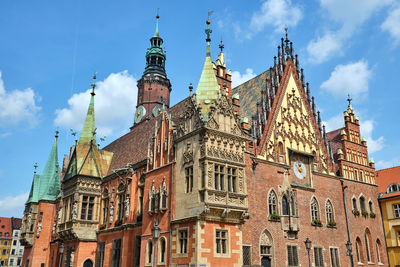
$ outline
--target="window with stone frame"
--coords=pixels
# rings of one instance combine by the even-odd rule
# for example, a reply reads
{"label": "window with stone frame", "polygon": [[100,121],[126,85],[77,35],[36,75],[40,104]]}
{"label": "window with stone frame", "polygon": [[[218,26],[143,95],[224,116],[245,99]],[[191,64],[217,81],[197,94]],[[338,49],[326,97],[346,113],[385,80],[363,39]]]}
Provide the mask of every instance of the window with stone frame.
{"label": "window with stone frame", "polygon": [[317,267],[324,267],[324,261],[323,252],[323,248],[321,247],[314,247],[314,266]]}
{"label": "window with stone frame", "polygon": [[243,266],[251,265],[251,247],[252,246],[244,245],[242,247]]}
{"label": "window with stone frame", "polygon": [[374,212],[373,205],[372,201],[369,201],[368,205],[369,203],[369,209],[370,213],[373,213]]}
{"label": "window with stone frame", "polygon": [[357,205],[356,197],[355,199],[353,196],[352,200],[353,210],[358,210]]}
{"label": "window with stone frame", "polygon": [[153,241],[154,240],[150,239],[147,241],[146,252],[146,260],[147,264],[151,264],[153,260]]}
{"label": "window with stone frame", "polygon": [[293,245],[287,245],[287,258],[288,266],[290,267],[295,266],[299,266],[298,255],[297,246]]}
{"label": "window with stone frame", "polygon": [[365,240],[366,252],[367,257],[367,261],[370,262],[372,261],[371,258],[370,244],[367,232],[364,235]]}
{"label": "window with stone frame", "polygon": [[365,199],[362,195],[359,199],[360,203],[360,206],[361,212],[364,211],[366,211],[365,200]]}
{"label": "window with stone frame", "polygon": [[161,237],[159,241],[158,251],[159,249],[158,256],[158,264],[165,264],[166,262],[166,239],[163,237]]}
{"label": "window with stone frame", "polygon": [[289,205],[287,197],[284,195],[282,198],[282,215],[289,215]]}
{"label": "window with stone frame", "polygon": [[98,242],[97,246],[96,261],[96,267],[103,267],[104,265],[105,247],[105,242]]}
{"label": "window with stone frame", "polygon": [[228,230],[216,229],[216,253],[219,254],[227,254],[228,252]]}
{"label": "window with stone frame", "polygon": [[381,254],[381,246],[379,238],[378,240],[377,238],[376,245],[377,261],[378,263],[382,263]]}
{"label": "window with stone frame", "polygon": [[188,229],[182,229],[178,231],[179,247],[178,253],[179,252],[181,254],[187,254],[188,250]]}
{"label": "window with stone frame", "polygon": [[121,253],[122,239],[115,239],[114,241],[113,239],[112,254],[112,260],[111,267],[120,267],[121,265]]}
{"label": "window with stone frame", "polygon": [[313,197],[311,201],[311,215],[312,221],[313,223],[317,223],[320,222],[320,218],[319,207],[318,203],[315,197]]}
{"label": "window with stone frame", "polygon": [[142,221],[143,211],[143,202],[144,192],[144,188],[142,187],[138,187],[138,198],[137,215],[137,222],[141,222]]}
{"label": "window with stone frame", "polygon": [[102,219],[102,223],[105,224],[107,223],[109,212],[109,198],[107,194],[107,197],[103,198],[102,203],[103,201],[102,206],[103,210],[102,211],[103,214]]}
{"label": "window with stone frame", "polygon": [[270,190],[272,191],[269,194],[268,201],[269,215],[278,215],[277,202],[277,198],[276,194],[274,190]]}
{"label": "window with stone frame", "polygon": [[333,267],[340,267],[339,255],[338,248],[330,248],[331,265]]}
{"label": "window with stone frame", "polygon": [[93,213],[95,201],[95,197],[94,196],[90,196],[84,195],[82,197],[81,216],[81,220],[93,220]]}
{"label": "window with stone frame", "polygon": [[335,222],[335,218],[334,213],[333,206],[330,200],[329,199],[326,203],[326,213],[327,223],[331,222]]}
{"label": "window with stone frame", "polygon": [[400,218],[400,204],[394,204],[393,207],[394,213],[394,217],[396,218]]}
{"label": "window with stone frame", "polygon": [[118,215],[117,219],[120,220],[122,220],[124,216],[125,206],[125,193],[123,192],[118,194]]}
{"label": "window with stone frame", "polygon": [[215,164],[214,167],[214,180],[215,190],[219,190],[223,191],[224,189],[224,182],[225,172],[225,168],[223,165]]}
{"label": "window with stone frame", "polygon": [[228,191],[231,192],[235,192],[237,191],[236,187],[237,175],[237,169],[233,167],[227,167],[227,173]]}
{"label": "window with stone frame", "polygon": [[185,184],[186,188],[185,192],[187,193],[191,193],[193,189],[193,166],[191,166],[186,168],[185,169]]}

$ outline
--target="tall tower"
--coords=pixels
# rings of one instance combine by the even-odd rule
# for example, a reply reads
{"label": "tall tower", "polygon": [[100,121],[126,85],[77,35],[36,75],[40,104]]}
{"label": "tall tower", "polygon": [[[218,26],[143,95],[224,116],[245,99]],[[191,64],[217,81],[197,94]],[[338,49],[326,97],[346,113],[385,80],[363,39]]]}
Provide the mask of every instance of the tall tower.
{"label": "tall tower", "polygon": [[149,116],[157,116],[164,105],[168,108],[170,103],[171,84],[165,72],[165,66],[166,54],[162,47],[163,41],[159,34],[158,29],[159,16],[157,14],[156,19],[156,28],[154,36],[150,40],[151,46],[146,53],[146,66],[142,78],[139,80],[137,85],[138,89],[138,96],[134,123],[136,124],[140,122],[145,118]]}

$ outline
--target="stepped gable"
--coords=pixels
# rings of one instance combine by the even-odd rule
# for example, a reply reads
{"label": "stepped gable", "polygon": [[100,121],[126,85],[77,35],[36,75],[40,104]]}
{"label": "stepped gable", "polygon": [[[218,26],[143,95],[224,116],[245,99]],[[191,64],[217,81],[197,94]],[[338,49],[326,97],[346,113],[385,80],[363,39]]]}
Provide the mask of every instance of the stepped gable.
{"label": "stepped gable", "polygon": [[[144,120],[132,127],[130,132],[119,138],[102,149],[114,153],[108,173],[108,175],[112,173],[112,170],[124,167],[129,163],[134,164],[144,160],[147,158],[148,144],[154,134],[154,129],[157,121],[160,122],[161,116],[155,117],[148,117],[149,119]],[[190,98],[186,98],[166,111],[172,116],[172,121],[176,122],[185,111],[186,103]]]}
{"label": "stepped gable", "polygon": [[252,117],[256,115],[257,111],[257,102],[259,102],[261,98],[261,91],[266,88],[266,80],[269,79],[269,70],[267,70],[257,76],[246,82],[232,89],[234,94],[238,93],[240,98],[241,113],[240,111],[241,118],[247,117],[249,120],[250,125]]}
{"label": "stepped gable", "polygon": [[340,135],[341,131],[344,128],[340,128],[338,129],[327,133],[327,138],[328,142],[330,142],[332,150],[335,168],[335,172],[339,171],[338,156],[337,152],[338,148],[342,149],[341,134]]}

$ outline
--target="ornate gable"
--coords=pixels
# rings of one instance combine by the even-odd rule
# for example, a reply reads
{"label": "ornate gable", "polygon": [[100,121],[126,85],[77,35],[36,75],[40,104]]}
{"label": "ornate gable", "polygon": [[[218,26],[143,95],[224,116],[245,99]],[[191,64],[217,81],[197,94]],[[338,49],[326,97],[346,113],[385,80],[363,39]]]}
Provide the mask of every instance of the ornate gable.
{"label": "ornate gable", "polygon": [[293,63],[289,59],[282,78],[282,82],[272,108],[269,118],[267,126],[264,131],[258,153],[258,157],[271,161],[289,164],[289,150],[293,150],[313,155],[314,159],[314,170],[325,173],[330,173],[330,167],[331,163],[320,130],[319,130],[311,108],[297,75]]}
{"label": "ornate gable", "polygon": [[191,96],[189,100],[190,101],[186,101],[185,108],[185,112],[179,119],[176,132],[178,138],[187,134],[203,126],[203,121],[201,115],[199,111],[200,109],[197,104],[196,101],[196,96]]}

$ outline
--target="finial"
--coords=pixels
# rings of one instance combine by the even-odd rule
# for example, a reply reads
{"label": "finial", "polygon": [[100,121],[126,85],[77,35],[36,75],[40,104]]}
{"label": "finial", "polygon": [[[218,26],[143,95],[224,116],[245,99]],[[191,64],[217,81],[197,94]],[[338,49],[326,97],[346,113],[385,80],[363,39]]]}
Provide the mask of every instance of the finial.
{"label": "finial", "polygon": [[351,100],[349,93],[348,96],[347,100],[349,103],[350,106],[351,104],[352,98]]}
{"label": "finial", "polygon": [[189,86],[190,96],[192,96],[192,94],[193,86],[191,82]]}
{"label": "finial", "polygon": [[212,30],[210,28],[210,16],[213,12],[214,11],[210,11],[209,13],[208,11],[208,19],[206,20],[207,28],[205,31],[205,32],[207,35],[206,41],[208,44],[211,40],[210,35],[212,32]]}
{"label": "finial", "polygon": [[96,77],[97,72],[95,72],[93,76],[92,90],[91,95],[94,96],[95,95],[95,91],[96,83],[95,85]]}
{"label": "finial", "polygon": [[57,140],[59,132],[57,129],[55,132],[55,137]]}
{"label": "finial", "polygon": [[284,29],[285,31],[286,40],[288,40],[288,28],[286,25]]}
{"label": "finial", "polygon": [[224,45],[222,39],[221,39],[219,47],[221,51],[222,54],[224,47]]}
{"label": "finial", "polygon": [[157,13],[156,18],[158,21],[159,17],[159,8],[157,8]]}
{"label": "finial", "polygon": [[38,167],[38,166],[37,162],[35,162],[34,167],[34,173],[35,175]]}
{"label": "finial", "polygon": [[156,23],[156,30],[154,35],[155,37],[159,37],[159,33],[158,29],[159,19],[160,18],[159,13],[159,8],[157,8]]}
{"label": "finial", "polygon": [[70,130],[72,137],[73,135],[75,139],[75,143],[77,143],[77,136],[76,138],[77,132],[75,131],[71,128]]}

